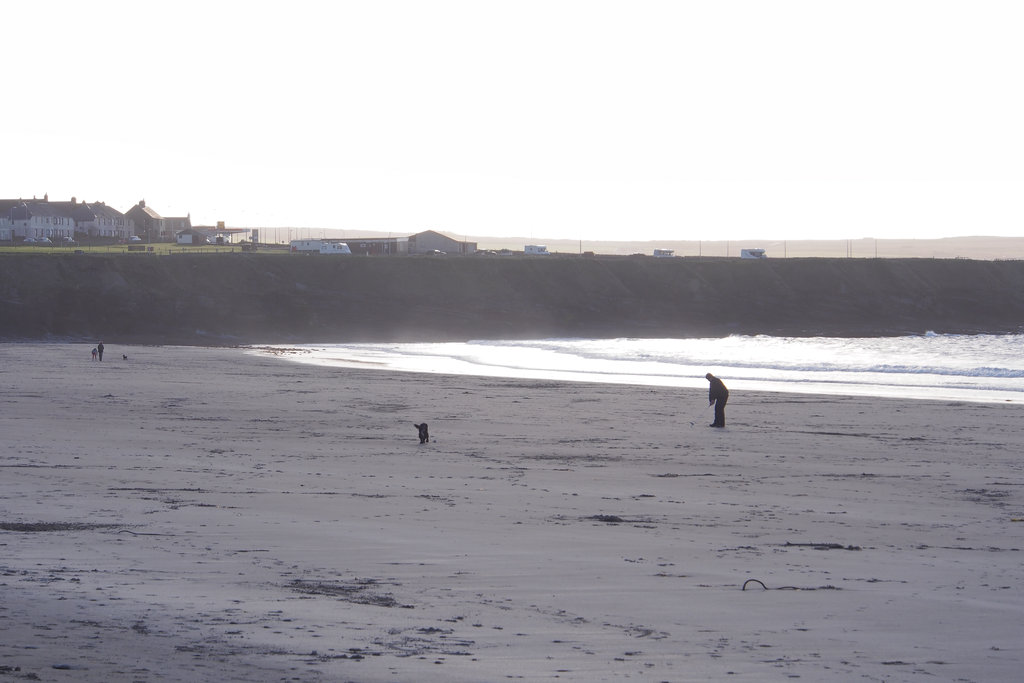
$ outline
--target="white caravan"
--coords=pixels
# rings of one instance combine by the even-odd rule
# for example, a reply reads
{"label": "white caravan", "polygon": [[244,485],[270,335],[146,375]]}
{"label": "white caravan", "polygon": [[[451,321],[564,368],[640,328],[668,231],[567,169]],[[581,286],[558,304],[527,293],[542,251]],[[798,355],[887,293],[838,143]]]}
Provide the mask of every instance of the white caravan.
{"label": "white caravan", "polygon": [[349,255],[352,253],[348,245],[344,242],[315,239],[309,239],[305,240],[292,240],[290,243],[290,249],[292,253],[311,253],[328,254]]}

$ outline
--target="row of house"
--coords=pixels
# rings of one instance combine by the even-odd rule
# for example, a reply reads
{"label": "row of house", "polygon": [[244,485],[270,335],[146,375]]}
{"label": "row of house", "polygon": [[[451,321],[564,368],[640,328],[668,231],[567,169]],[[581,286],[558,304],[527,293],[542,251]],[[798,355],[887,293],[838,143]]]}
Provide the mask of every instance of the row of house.
{"label": "row of house", "polygon": [[148,207],[143,199],[125,214],[102,202],[80,202],[73,196],[70,201],[51,201],[46,194],[41,198],[0,199],[0,241],[48,238],[53,242],[74,239],[76,234],[92,237],[126,240],[138,236],[146,241],[173,241],[178,233],[192,228],[190,217],[163,217]]}
{"label": "row of house", "polygon": [[0,240],[10,241],[16,238],[48,238],[54,241],[73,239],[76,233],[85,234],[92,237],[129,238],[136,233],[133,221],[124,214],[102,202],[79,202],[73,197],[68,201],[49,201],[48,195],[40,199],[0,199]]}
{"label": "row of house", "polygon": [[[190,217],[163,217],[141,200],[124,214],[102,202],[79,202],[73,197],[68,201],[51,201],[45,194],[42,199],[0,199],[0,241],[48,238],[54,242],[75,239],[76,235],[125,241],[137,236],[144,242],[177,242],[185,244],[204,244],[208,241],[228,241],[232,235],[250,230],[225,228],[222,222],[215,227],[193,226]],[[462,254],[475,253],[476,243],[456,240],[436,231],[429,230],[405,237],[359,238],[346,240],[353,254],[376,255],[399,255],[445,253]],[[254,229],[251,235],[253,242],[258,241],[258,231]]]}

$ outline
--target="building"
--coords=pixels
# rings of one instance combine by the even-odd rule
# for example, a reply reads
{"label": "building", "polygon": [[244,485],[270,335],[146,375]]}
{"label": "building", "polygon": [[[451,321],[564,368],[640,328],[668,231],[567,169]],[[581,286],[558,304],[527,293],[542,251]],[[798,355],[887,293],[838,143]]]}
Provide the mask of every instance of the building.
{"label": "building", "polygon": [[441,252],[448,254],[471,254],[477,251],[477,243],[460,241],[433,230],[428,230],[409,237],[409,254],[427,254]]}
{"label": "building", "polygon": [[210,243],[206,236],[199,231],[192,228],[186,228],[175,233],[175,239],[177,244],[184,245],[191,245],[196,246]]}
{"label": "building", "polygon": [[0,200],[0,239],[48,238],[54,241],[74,239],[77,234],[81,236],[126,239],[134,234],[135,225],[131,218],[102,202],[79,202],[73,197],[68,201],[51,202],[46,194],[42,199],[12,199]]}
{"label": "building", "polygon": [[76,232],[83,233],[90,237],[103,237],[124,240],[134,236],[134,222],[119,211],[102,203],[79,204],[74,212]]}
{"label": "building", "polygon": [[353,254],[366,255],[409,255],[409,237],[388,237],[386,238],[346,238],[345,240]]}
{"label": "building", "polygon": [[459,241],[436,231],[428,230],[414,235],[399,237],[373,238],[344,238],[353,254],[370,255],[403,255],[434,254],[440,252],[447,254],[471,254],[476,252],[478,243]]}
{"label": "building", "polygon": [[145,242],[174,241],[178,233],[192,228],[190,216],[180,217],[163,217],[153,209],[147,206],[145,200],[141,200],[138,204],[130,209],[126,215],[134,221],[137,229],[137,233]]}
{"label": "building", "polygon": [[224,221],[219,221],[216,226],[206,226],[202,225],[188,226],[206,237],[210,243],[217,244],[231,244],[235,236],[243,236],[252,232],[252,229],[246,228],[226,228]]}
{"label": "building", "polygon": [[21,200],[0,200],[0,241],[12,241],[14,237],[14,224],[10,217],[10,211],[13,206],[15,201]]}
{"label": "building", "polygon": [[163,228],[163,219],[156,211],[146,206],[145,200],[141,200],[138,204],[129,209],[126,215],[134,221],[136,228],[136,234],[145,241],[152,242],[157,240]]}

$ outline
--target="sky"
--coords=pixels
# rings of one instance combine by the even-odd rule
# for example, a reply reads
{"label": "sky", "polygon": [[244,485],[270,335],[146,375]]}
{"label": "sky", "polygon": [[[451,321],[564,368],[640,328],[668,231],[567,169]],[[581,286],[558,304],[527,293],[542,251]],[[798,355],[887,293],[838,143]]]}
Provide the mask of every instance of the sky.
{"label": "sky", "polygon": [[189,215],[197,226],[223,221],[230,227],[302,227],[411,233],[432,229],[465,236],[518,236],[597,240],[928,238],[973,235],[1024,236],[1024,2],[1012,1],[875,0],[609,2],[600,0],[430,1],[90,1],[40,0],[5,4],[0,50],[6,86],[0,121],[6,134],[0,153],[0,199],[49,195],[51,200],[102,201],[124,212],[142,199],[163,216]]}

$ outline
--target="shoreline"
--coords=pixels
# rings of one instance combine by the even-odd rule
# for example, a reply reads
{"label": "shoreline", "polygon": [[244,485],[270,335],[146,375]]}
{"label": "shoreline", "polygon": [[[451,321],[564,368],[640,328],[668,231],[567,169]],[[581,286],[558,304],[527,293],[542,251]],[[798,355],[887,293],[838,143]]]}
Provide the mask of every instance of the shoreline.
{"label": "shoreline", "polygon": [[[1024,660],[1015,638],[1024,608],[1020,535],[1024,521],[1024,442],[1015,405],[736,392],[729,402],[725,431],[699,423],[707,391],[318,368],[223,348],[118,345],[107,342],[109,361],[91,362],[78,345],[0,345],[3,444],[0,451],[0,673],[49,681],[394,681],[573,680],[848,680],[852,678],[1014,681]],[[429,421],[432,441],[420,446],[412,422]]]}
{"label": "shoreline", "polygon": [[[489,362],[487,356],[477,356],[471,361],[449,353],[429,354],[381,351],[393,344],[365,344],[371,354],[385,356],[380,360],[358,356],[363,352],[345,344],[309,344],[302,347],[295,345],[278,347],[266,346],[242,348],[245,353],[268,354],[293,362],[324,368],[350,368],[377,367],[385,371],[442,375],[620,385],[707,390],[702,372],[694,370],[691,374],[676,372],[670,374],[602,372],[598,370],[563,370],[537,367],[515,366]],[[961,401],[988,404],[1024,404],[1024,393],[1010,389],[987,387],[983,389],[929,384],[899,384],[897,376],[885,381],[861,383],[824,378],[760,380],[743,377],[743,373],[750,371],[750,366],[740,368],[722,362],[713,364],[716,373],[729,378],[729,386],[736,391],[803,395],[808,396],[854,396],[911,400]],[[425,369],[428,364],[441,369]],[[685,366],[672,366],[678,370]]]}
{"label": "shoreline", "polygon": [[[535,375],[489,374],[463,373],[389,367],[386,362],[357,360],[329,363],[310,363],[284,358],[285,356],[310,353],[304,346],[331,346],[331,343],[311,343],[275,344],[262,343],[258,344],[129,344],[121,346],[140,348],[164,348],[225,350],[285,360],[289,363],[308,365],[315,367],[361,369],[432,376],[441,375],[457,377],[520,379],[526,381],[540,381],[563,382],[570,384],[606,384],[614,386],[655,387],[671,390],[693,390],[706,393],[703,377],[694,376],[695,384],[642,381],[645,377],[638,377],[638,381],[617,380],[613,377],[594,375],[594,379],[557,375],[538,370]],[[925,386],[912,388],[901,385],[892,385],[899,393],[874,392],[869,389],[857,392],[829,391],[826,383],[788,384],[784,389],[730,377],[730,387],[745,393],[778,394],[783,396],[828,397],[843,396],[898,400],[977,403],[984,405],[1022,405],[1024,398],[1013,392],[1003,391],[990,398],[979,398],[970,390],[964,390],[959,394],[949,393],[937,396],[931,390],[936,388]],[[0,341],[0,345],[19,346],[23,345],[92,346],[92,341],[40,340],[36,341]],[[803,388],[809,384],[816,388]]]}

